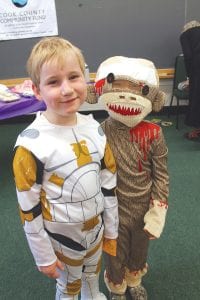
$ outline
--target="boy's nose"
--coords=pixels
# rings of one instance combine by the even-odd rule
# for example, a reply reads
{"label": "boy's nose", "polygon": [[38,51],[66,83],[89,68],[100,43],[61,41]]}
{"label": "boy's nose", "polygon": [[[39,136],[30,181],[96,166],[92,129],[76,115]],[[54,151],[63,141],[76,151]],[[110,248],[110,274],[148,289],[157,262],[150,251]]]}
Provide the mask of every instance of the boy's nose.
{"label": "boy's nose", "polygon": [[68,81],[66,79],[65,83],[64,81],[61,87],[61,94],[63,95],[67,95],[72,93],[73,91],[73,89]]}

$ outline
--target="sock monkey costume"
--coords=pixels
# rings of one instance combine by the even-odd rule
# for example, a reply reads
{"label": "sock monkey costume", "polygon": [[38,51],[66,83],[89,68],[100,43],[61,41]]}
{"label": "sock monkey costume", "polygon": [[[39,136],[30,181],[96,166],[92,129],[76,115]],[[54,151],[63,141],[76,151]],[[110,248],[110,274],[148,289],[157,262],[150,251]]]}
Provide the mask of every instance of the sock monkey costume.
{"label": "sock monkey costume", "polygon": [[147,272],[147,259],[149,240],[159,237],[163,229],[168,205],[167,201],[168,197],[168,187],[169,181],[167,169],[167,155],[168,151],[162,131],[162,129],[157,125],[143,119],[152,111],[158,111],[163,107],[164,103],[165,94],[159,90],[159,81],[157,71],[154,65],[151,61],[144,59],[129,58],[120,56],[116,56],[107,59],[100,65],[97,71],[94,88],[90,87],[91,91],[88,95],[88,102],[93,103],[99,98],[104,104],[110,116],[102,123],[102,127],[107,137],[115,158],[117,165],[117,184],[116,193],[118,198],[119,212],[119,234],[117,248],[117,257],[111,257],[105,253],[105,282],[110,292],[110,299],[126,299],[125,293],[128,287],[132,299],[147,299],[147,292],[141,284],[142,278]]}

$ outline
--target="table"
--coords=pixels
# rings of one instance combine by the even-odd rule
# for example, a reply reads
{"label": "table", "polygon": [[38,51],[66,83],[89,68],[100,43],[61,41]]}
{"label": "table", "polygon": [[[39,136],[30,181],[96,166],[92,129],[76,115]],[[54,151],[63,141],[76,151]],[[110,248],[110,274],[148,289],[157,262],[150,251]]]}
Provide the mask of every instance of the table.
{"label": "table", "polygon": [[4,102],[0,101],[0,120],[3,120],[11,118],[29,114],[34,113],[38,111],[42,111],[46,110],[46,106],[44,102],[42,101],[40,101],[33,96],[29,97],[24,97],[22,96],[19,100],[11,102]]}

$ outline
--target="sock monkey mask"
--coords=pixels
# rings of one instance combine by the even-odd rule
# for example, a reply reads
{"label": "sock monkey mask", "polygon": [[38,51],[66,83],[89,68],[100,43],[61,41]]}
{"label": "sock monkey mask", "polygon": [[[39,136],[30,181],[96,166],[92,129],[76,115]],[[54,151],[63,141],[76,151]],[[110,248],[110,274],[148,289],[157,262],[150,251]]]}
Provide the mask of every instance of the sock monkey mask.
{"label": "sock monkey mask", "polygon": [[97,71],[94,85],[88,86],[88,96],[86,101],[93,104],[98,102],[98,99],[104,102],[105,108],[111,117],[129,127],[134,127],[138,124],[152,111],[157,112],[161,110],[164,104],[165,96],[164,92],[159,90],[159,79],[158,74],[153,62],[145,59],[135,58],[131,58],[120,56],[115,56],[109,58],[102,62]]}

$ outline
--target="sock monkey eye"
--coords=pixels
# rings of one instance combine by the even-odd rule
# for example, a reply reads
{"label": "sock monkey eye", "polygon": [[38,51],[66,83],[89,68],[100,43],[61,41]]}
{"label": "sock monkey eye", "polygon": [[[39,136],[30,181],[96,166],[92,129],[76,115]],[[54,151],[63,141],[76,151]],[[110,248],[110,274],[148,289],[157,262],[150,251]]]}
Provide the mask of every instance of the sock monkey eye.
{"label": "sock monkey eye", "polygon": [[113,73],[109,73],[107,76],[107,81],[108,83],[112,83],[115,79],[114,74]]}
{"label": "sock monkey eye", "polygon": [[142,88],[142,95],[146,96],[149,92],[149,86],[148,85],[144,85]]}

